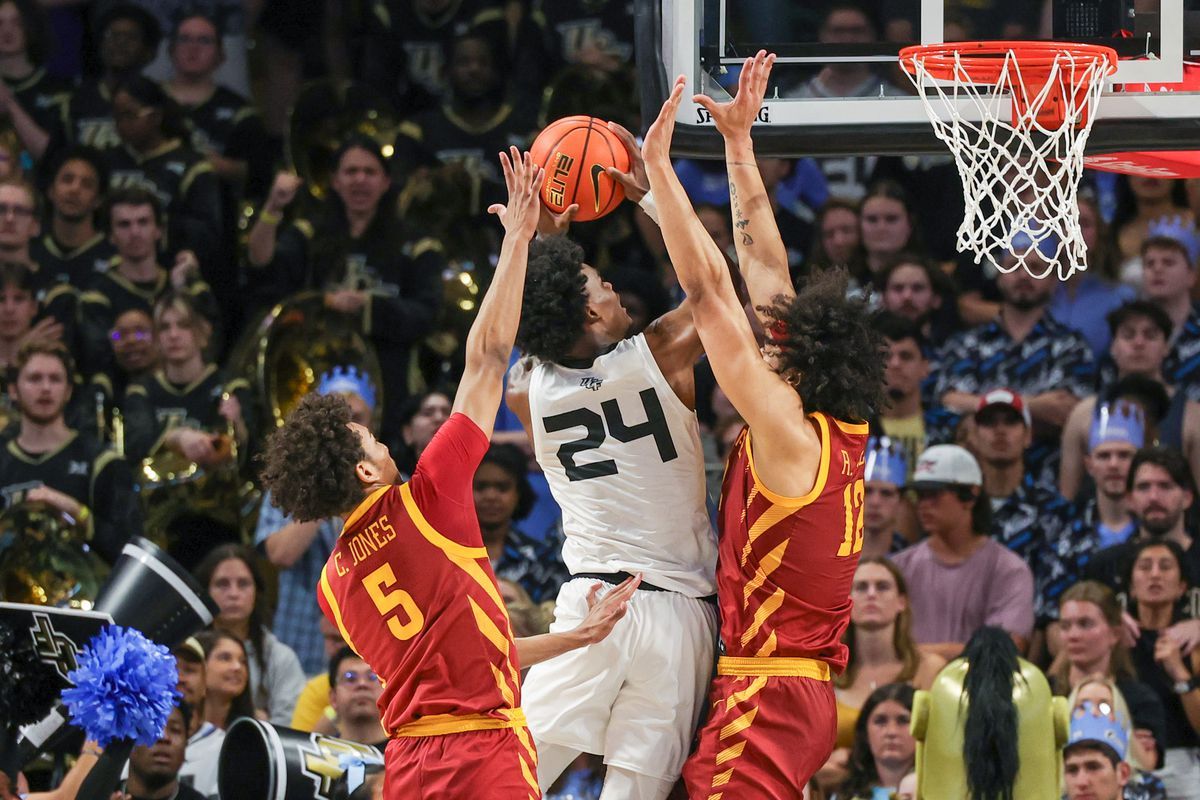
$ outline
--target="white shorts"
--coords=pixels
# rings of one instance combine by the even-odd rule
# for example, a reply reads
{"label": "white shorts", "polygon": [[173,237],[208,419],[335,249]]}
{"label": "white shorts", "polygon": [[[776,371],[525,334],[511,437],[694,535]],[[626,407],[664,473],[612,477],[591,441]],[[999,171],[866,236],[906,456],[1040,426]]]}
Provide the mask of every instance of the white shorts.
{"label": "white shorts", "polygon": [[[638,590],[630,601],[627,613],[604,641],[580,648],[531,667],[522,686],[522,705],[535,740],[604,756],[605,763],[664,780],[676,780],[687,757],[713,672],[718,615],[714,604],[673,592]],[[587,594],[595,580],[579,577],[564,584],[558,595],[551,632],[571,630],[587,613]]]}

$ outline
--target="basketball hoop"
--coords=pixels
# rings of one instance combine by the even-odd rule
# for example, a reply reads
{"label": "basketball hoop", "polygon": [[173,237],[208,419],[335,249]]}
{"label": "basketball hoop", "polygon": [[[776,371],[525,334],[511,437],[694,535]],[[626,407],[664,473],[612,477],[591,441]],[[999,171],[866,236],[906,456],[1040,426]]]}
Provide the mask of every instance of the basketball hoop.
{"label": "basketball hoop", "polygon": [[[1117,53],[1109,47],[1057,42],[1000,42],[956,42],[907,47],[900,51],[899,62],[916,87],[937,135],[952,151],[963,185],[966,210],[957,238],[958,249],[973,252],[976,263],[989,256],[1003,272],[1021,267],[1039,279],[1056,270],[1063,281],[1076,270],[1086,269],[1086,249],[1079,226],[1076,196],[1084,165],[1084,150],[1106,77],[1116,71]],[[973,108],[975,119],[963,116]],[[1003,257],[1012,252],[1015,264]]]}

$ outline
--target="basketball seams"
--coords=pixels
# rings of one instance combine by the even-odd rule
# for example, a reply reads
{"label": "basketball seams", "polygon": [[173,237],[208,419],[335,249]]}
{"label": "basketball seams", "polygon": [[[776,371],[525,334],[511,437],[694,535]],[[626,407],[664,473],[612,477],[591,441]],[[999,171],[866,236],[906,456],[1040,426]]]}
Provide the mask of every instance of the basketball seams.
{"label": "basketball seams", "polygon": [[[565,205],[569,206],[576,202],[579,187],[584,178],[584,158],[588,152],[588,148],[593,127],[596,121],[595,117],[589,117],[587,130],[577,163],[578,169],[574,184],[572,195],[570,201]],[[594,201],[599,199],[594,197]]]}
{"label": "basketball seams", "polygon": [[[617,199],[617,191],[619,184],[610,177],[610,194],[599,215],[604,216],[611,212],[610,206],[615,207],[619,202]],[[615,166],[617,163],[617,157],[613,142],[613,137],[605,134],[602,138],[609,150],[609,162]]]}

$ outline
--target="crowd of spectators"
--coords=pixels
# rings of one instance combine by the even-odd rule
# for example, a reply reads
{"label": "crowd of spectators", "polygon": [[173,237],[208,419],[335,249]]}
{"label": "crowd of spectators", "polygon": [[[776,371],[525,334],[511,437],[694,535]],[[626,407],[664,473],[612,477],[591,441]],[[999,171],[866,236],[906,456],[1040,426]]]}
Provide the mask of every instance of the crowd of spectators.
{"label": "crowd of spectators", "polygon": [[[361,3],[217,0],[58,4],[0,0],[0,358],[7,420],[0,449],[0,493],[7,508],[36,501],[79,522],[96,556],[111,563],[130,535],[149,535],[192,571],[220,608],[215,625],[176,650],[185,702],[158,747],[131,761],[129,793],[170,784],[144,774],[187,753],[175,770],[185,785],[212,799],[222,732],[241,715],[379,745],[378,679],[321,616],[313,592],[341,521],[293,522],[253,490],[256,451],[272,422],[270,403],[233,356],[267,309],[304,291],[317,294],[322,313],[359,332],[383,364],[378,386],[360,363],[317,375],[313,390],[346,394],[358,421],[375,426],[406,475],[447,416],[475,297],[497,258],[500,229],[484,210],[505,195],[495,155],[509,145],[526,146],[544,122],[570,113],[593,113],[639,130],[631,4],[617,0],[375,0]],[[915,754],[907,726],[913,698],[981,625],[1001,626],[1063,696],[1112,709],[1127,733],[1125,798],[1200,798],[1200,548],[1194,507],[1200,463],[1200,230],[1200,182],[1086,173],[1078,203],[1089,268],[1062,282],[1011,270],[1012,252],[978,264],[952,250],[962,205],[950,159],[866,157],[759,161],[798,286],[819,270],[846,269],[888,345],[887,408],[879,409],[867,458],[863,556],[854,582],[848,670],[836,680],[839,744],[810,791],[844,799],[903,795]],[[494,441],[475,478],[477,517],[518,636],[543,631],[565,571],[557,510],[514,415],[502,408]],[[641,327],[683,299],[654,222],[628,203],[603,220],[570,230]],[[713,239],[734,259],[727,182],[720,163],[679,160],[677,169]],[[702,362],[697,368],[697,399],[715,500],[724,458],[742,423]],[[166,456],[225,487],[221,501],[206,505],[157,473]],[[885,80],[863,67],[812,74],[793,96],[817,96]],[[595,798],[604,767],[585,756],[547,797]],[[873,9],[839,1],[820,22],[821,32],[878,31]]]}

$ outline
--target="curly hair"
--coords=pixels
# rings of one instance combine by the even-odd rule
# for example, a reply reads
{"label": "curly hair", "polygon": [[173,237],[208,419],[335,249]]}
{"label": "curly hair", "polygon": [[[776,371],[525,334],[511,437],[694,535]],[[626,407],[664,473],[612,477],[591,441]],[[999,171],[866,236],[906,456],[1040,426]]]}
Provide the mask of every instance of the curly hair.
{"label": "curly hair", "polygon": [[275,505],[298,521],[319,520],[347,513],[363,498],[362,486],[355,474],[355,466],[366,457],[360,437],[347,426],[351,420],[350,409],[344,398],[338,394],[322,395],[312,393],[304,397],[289,416],[284,426],[271,434],[264,448],[262,478],[264,487],[270,491]]}
{"label": "curly hair", "polygon": [[520,324],[516,344],[524,352],[549,362],[558,362],[565,357],[583,331],[587,298],[585,289],[586,277],[582,271],[584,254],[581,247],[564,237],[559,236],[534,241],[530,247]]}
{"label": "curly hair", "polygon": [[807,411],[818,411],[844,421],[868,421],[884,405],[884,363],[882,338],[873,327],[865,302],[846,298],[848,275],[844,269],[821,271],[810,277],[795,298],[776,297],[774,305],[758,307],[768,317],[773,343],[779,350],[779,373],[798,375],[797,390]]}

